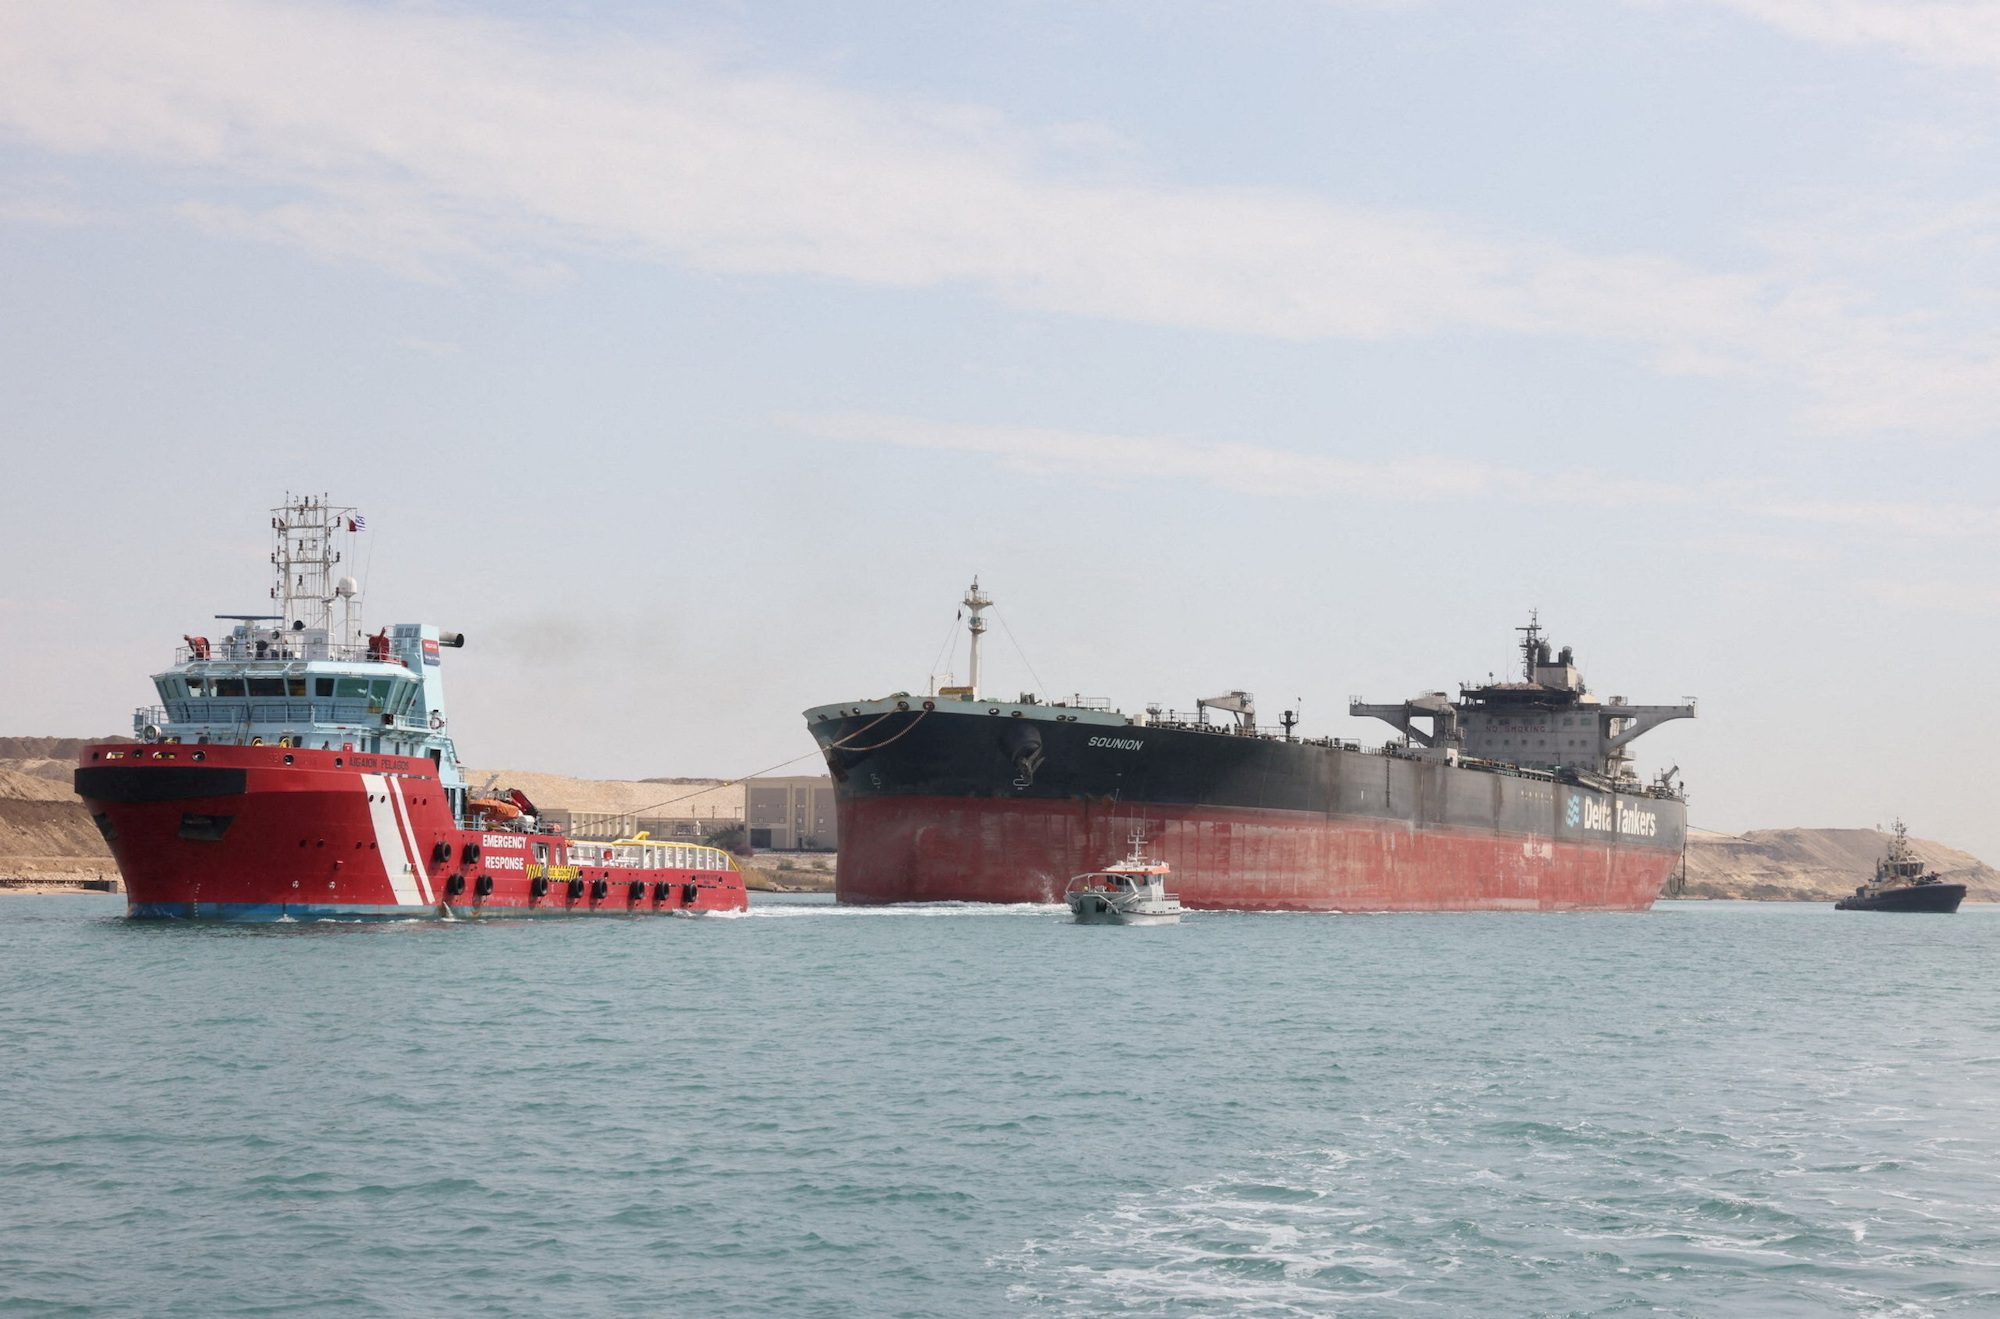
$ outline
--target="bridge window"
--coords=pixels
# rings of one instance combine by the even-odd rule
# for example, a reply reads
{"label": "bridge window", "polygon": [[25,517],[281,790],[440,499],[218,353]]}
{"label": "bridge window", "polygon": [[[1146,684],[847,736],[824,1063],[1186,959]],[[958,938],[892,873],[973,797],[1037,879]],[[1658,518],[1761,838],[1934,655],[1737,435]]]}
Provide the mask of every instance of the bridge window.
{"label": "bridge window", "polygon": [[334,694],[334,679],[330,677],[318,677],[314,679],[315,689],[315,695],[321,698],[331,698]]}
{"label": "bridge window", "polygon": [[285,695],[285,683],[282,677],[254,677],[248,679],[249,695],[253,697],[281,697]]}
{"label": "bridge window", "polygon": [[209,681],[209,696],[214,697],[243,697],[247,695],[244,679],[231,677],[212,677]]}

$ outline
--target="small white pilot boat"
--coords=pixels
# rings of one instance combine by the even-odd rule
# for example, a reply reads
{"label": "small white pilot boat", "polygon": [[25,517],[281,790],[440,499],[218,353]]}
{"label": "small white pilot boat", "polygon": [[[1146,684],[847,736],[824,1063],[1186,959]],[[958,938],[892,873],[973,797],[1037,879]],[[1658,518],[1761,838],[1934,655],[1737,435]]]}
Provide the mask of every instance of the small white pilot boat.
{"label": "small white pilot boat", "polygon": [[1167,864],[1147,858],[1142,830],[1133,834],[1131,853],[1122,861],[1105,869],[1074,876],[1066,886],[1065,899],[1077,923],[1148,925],[1179,923],[1183,909],[1178,898],[1164,889],[1171,870]]}

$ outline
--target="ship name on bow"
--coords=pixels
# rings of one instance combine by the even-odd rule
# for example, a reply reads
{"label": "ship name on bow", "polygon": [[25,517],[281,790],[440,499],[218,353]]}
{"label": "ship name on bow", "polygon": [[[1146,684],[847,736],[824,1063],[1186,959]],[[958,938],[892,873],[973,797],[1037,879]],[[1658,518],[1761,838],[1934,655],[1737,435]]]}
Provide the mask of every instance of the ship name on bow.
{"label": "ship name on bow", "polygon": [[1570,826],[1594,832],[1613,832],[1628,836],[1653,837],[1659,834],[1658,816],[1656,812],[1641,809],[1624,802],[1603,801],[1571,795],[1566,813]]}

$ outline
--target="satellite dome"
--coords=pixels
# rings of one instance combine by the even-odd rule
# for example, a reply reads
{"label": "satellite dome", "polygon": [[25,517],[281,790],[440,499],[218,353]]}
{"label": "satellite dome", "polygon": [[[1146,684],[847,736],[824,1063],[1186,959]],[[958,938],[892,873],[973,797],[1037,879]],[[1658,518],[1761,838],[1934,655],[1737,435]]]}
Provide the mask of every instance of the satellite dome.
{"label": "satellite dome", "polygon": [[359,585],[357,580],[351,576],[343,576],[338,581],[335,587],[335,595],[342,598],[351,598],[357,595],[359,590]]}

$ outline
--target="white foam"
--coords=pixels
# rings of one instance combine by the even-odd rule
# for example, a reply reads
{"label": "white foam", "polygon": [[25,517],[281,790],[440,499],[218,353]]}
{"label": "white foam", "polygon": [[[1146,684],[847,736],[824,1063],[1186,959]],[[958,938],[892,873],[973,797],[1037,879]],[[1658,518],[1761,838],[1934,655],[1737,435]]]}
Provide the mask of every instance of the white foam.
{"label": "white foam", "polygon": [[737,914],[768,918],[907,918],[966,916],[1003,917],[1068,915],[1068,908],[1062,904],[996,904],[953,902],[884,906],[790,903],[759,904],[754,902],[747,912]]}
{"label": "white foam", "polygon": [[1341,1150],[1322,1150],[1273,1156],[1269,1167],[1158,1193],[1128,1196],[1081,1219],[1066,1236],[1050,1241],[1032,1241],[988,1264],[1024,1275],[1009,1291],[1017,1301],[1050,1300],[1081,1311],[1223,1306],[1235,1313],[1322,1315],[1334,1304],[1385,1302],[1423,1275],[1416,1261],[1400,1256],[1370,1235],[1375,1227],[1351,1195],[1341,1196],[1341,1171],[1354,1157]]}

